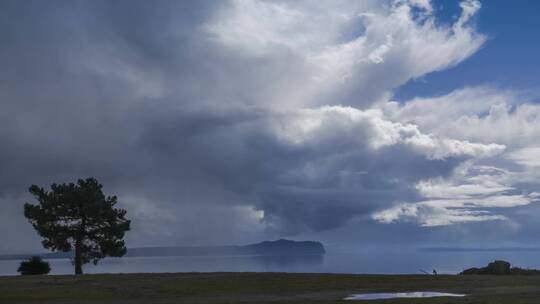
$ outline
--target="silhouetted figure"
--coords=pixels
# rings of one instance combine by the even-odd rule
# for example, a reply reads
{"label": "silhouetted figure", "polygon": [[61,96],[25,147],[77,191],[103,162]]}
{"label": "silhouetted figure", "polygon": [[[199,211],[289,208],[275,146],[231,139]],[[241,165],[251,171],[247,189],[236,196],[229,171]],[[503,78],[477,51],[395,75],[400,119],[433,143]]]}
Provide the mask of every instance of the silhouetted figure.
{"label": "silhouetted figure", "polygon": [[127,252],[123,238],[125,234],[130,228],[130,221],[125,218],[126,210],[114,208],[117,203],[117,196],[105,196],[102,191],[102,185],[94,178],[78,179],[77,185],[73,183],[65,184],[51,184],[51,191],[47,191],[35,185],[31,186],[29,190],[38,200],[38,205],[33,205],[27,202],[24,206],[24,215],[44,239],[42,243],[44,247],[56,251],[68,252],[74,250],[74,256],[75,274],[82,274],[82,265],[91,261],[95,264],[101,259],[107,256],[121,257]]}
{"label": "silhouetted figure", "polygon": [[433,273],[433,275],[437,275],[437,272],[434,268]]}

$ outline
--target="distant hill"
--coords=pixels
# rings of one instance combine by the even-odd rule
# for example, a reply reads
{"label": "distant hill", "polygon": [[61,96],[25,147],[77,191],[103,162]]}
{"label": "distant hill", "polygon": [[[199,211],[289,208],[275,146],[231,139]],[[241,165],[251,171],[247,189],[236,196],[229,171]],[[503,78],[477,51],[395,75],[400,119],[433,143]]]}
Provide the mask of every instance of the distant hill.
{"label": "distant hill", "polygon": [[[126,257],[142,257],[175,256],[207,256],[240,255],[280,256],[325,255],[325,249],[321,242],[313,241],[297,241],[281,239],[274,241],[268,241],[242,246],[210,246],[188,247],[149,247],[129,248]],[[46,259],[70,258],[73,257],[73,252],[56,252],[52,253],[38,255]],[[15,259],[26,259],[32,255],[8,255],[0,256],[0,260]]]}

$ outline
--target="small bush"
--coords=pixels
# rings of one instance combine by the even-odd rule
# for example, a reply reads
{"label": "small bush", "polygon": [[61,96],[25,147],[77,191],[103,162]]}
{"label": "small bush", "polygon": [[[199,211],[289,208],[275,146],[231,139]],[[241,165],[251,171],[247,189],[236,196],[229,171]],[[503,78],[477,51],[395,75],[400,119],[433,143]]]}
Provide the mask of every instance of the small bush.
{"label": "small bush", "polygon": [[21,273],[21,275],[36,275],[47,274],[49,273],[51,269],[49,263],[45,261],[43,261],[41,257],[37,256],[32,257],[26,261],[21,262],[21,263],[17,271]]}
{"label": "small bush", "polygon": [[540,275],[540,270],[532,269],[524,269],[517,267],[511,267],[511,264],[509,262],[503,261],[498,260],[488,264],[488,266],[481,268],[471,268],[467,269],[459,274],[466,275],[472,275],[476,274],[483,275]]}

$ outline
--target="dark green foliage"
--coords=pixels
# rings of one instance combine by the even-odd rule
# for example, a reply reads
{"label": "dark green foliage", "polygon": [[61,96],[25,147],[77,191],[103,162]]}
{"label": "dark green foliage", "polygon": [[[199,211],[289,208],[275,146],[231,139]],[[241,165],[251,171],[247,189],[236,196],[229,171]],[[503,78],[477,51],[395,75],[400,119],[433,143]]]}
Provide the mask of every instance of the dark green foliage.
{"label": "dark green foliage", "polygon": [[34,256],[25,261],[21,262],[21,263],[17,271],[23,275],[36,275],[47,274],[49,273],[51,269],[49,263],[42,260],[42,258],[38,256]]}
{"label": "dark green foliage", "polygon": [[480,274],[481,270],[480,268],[472,267],[474,268],[470,268],[465,270],[460,273],[462,275],[467,275]]}
{"label": "dark green foliage", "polygon": [[511,267],[511,263],[504,261],[498,260],[488,264],[488,266],[481,268],[473,268],[467,269],[459,274],[466,275],[476,274],[485,275],[539,275],[540,271],[535,269],[524,269],[517,267]]}
{"label": "dark green foliage", "polygon": [[511,265],[509,262],[498,260],[495,261],[490,263],[489,263],[487,267],[486,268],[489,273],[494,274],[510,274],[510,271]]}
{"label": "dark green foliage", "polygon": [[76,274],[82,274],[82,265],[91,261],[95,264],[101,259],[107,256],[121,257],[127,252],[123,239],[125,232],[130,230],[130,221],[125,218],[126,210],[114,208],[117,203],[117,196],[105,196],[102,191],[102,185],[94,178],[79,179],[77,183],[61,184],[51,184],[51,192],[32,184],[29,190],[38,200],[37,206],[26,202],[24,209],[25,216],[43,239],[42,243],[44,247],[56,251],[68,252],[73,250],[75,254],[73,261]]}

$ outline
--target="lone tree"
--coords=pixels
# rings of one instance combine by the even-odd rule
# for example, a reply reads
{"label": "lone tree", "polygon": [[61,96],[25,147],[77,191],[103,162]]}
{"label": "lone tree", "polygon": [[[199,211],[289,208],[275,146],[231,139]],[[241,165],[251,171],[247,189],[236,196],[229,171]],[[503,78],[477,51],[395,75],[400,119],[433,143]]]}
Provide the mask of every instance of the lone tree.
{"label": "lone tree", "polygon": [[76,184],[72,183],[66,184],[52,184],[50,192],[33,184],[29,189],[30,193],[34,195],[38,201],[37,205],[26,203],[24,207],[24,215],[43,239],[42,243],[44,247],[52,250],[66,252],[74,250],[73,264],[75,265],[75,274],[83,274],[82,265],[92,261],[95,265],[101,259],[107,256],[121,257],[127,252],[123,238],[126,231],[130,230],[130,220],[126,220],[126,210],[113,207],[117,204],[117,196],[105,196],[102,191],[102,185],[94,178],[78,179]]}

